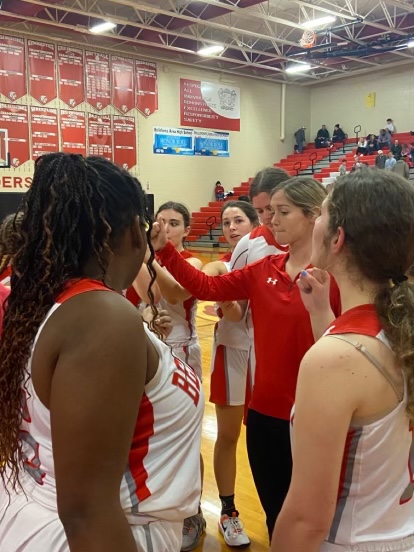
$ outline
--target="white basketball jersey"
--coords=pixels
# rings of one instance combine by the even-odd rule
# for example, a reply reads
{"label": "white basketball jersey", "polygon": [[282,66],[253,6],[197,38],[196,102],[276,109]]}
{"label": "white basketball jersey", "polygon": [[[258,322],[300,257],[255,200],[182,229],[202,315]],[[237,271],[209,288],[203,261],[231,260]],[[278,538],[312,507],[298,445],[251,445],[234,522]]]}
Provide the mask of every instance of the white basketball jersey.
{"label": "white basketball jersey", "polygon": [[256,228],[247,235],[241,238],[233,251],[230,263],[231,270],[241,269],[248,264],[250,264],[270,255],[275,255],[284,253],[288,250],[287,246],[282,246],[277,243],[270,229],[266,226],[263,225]]}

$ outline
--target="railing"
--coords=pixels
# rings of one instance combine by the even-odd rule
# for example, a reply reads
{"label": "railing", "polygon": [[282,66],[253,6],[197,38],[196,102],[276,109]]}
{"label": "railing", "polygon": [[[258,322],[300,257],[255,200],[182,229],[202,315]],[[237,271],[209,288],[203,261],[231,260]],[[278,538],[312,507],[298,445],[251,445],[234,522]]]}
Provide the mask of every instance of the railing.
{"label": "railing", "polygon": [[299,161],[295,163],[293,168],[296,172],[296,176],[298,176],[302,166],[302,163]]}
{"label": "railing", "polygon": [[313,175],[315,171],[314,167],[315,161],[317,158],[317,154],[318,153],[314,152],[309,155],[309,159],[311,162],[311,167],[312,173]]}
{"label": "railing", "polygon": [[358,125],[354,127],[354,131],[356,136],[356,143],[357,145],[359,140],[358,136],[359,138],[359,133],[360,133],[362,129],[361,125]]}
{"label": "railing", "polygon": [[206,225],[208,229],[209,233],[209,237],[210,241],[213,241],[213,236],[212,229],[213,231],[213,226],[215,226],[217,222],[217,220],[215,215],[211,215],[213,216],[208,217],[206,221]]}

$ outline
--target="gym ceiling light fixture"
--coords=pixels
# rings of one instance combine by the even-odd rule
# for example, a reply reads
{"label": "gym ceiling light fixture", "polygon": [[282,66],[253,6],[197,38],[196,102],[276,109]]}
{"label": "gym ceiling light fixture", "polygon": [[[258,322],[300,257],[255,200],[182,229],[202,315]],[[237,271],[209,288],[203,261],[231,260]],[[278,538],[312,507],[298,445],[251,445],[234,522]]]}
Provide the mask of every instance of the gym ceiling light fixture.
{"label": "gym ceiling light fixture", "polygon": [[407,44],[407,47],[410,48],[414,48],[414,38],[410,39],[409,40]]}
{"label": "gym ceiling light fixture", "polygon": [[109,21],[105,21],[103,22],[95,25],[89,28],[89,32],[96,34],[102,33],[107,31],[112,30],[117,26],[116,24]]}
{"label": "gym ceiling light fixture", "polygon": [[320,27],[326,24],[335,22],[337,17],[333,16],[326,16],[324,17],[323,17],[307,21],[301,23],[301,26],[306,29],[312,29]]}
{"label": "gym ceiling light fixture", "polygon": [[197,51],[198,54],[202,56],[208,56],[218,54],[224,51],[224,46],[218,44],[216,45],[212,45],[201,48]]}
{"label": "gym ceiling light fixture", "polygon": [[305,72],[311,70],[312,66],[308,63],[296,63],[286,67],[285,72],[291,74]]}

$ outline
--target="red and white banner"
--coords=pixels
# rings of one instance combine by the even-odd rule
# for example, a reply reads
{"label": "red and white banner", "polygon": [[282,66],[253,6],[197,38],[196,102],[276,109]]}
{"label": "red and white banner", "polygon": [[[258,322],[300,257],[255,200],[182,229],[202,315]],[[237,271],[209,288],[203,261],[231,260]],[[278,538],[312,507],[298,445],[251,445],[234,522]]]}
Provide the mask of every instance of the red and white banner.
{"label": "red and white banner", "polygon": [[120,111],[125,114],[135,107],[135,98],[134,60],[117,56],[111,56],[112,84],[112,105]]}
{"label": "red and white banner", "polygon": [[136,82],[136,107],[144,116],[149,116],[158,110],[158,92],[157,69],[156,63],[137,60],[135,60]]}
{"label": "red and white banner", "polygon": [[99,111],[110,105],[111,97],[110,68],[109,55],[90,51],[85,51],[86,67],[86,94],[88,103]]}
{"label": "red and white banner", "polygon": [[30,159],[29,144],[28,106],[22,106],[0,103],[0,128],[8,130],[9,147],[9,151],[11,159],[11,166],[16,168],[28,161]]}
{"label": "red and white banner", "polygon": [[86,156],[86,122],[85,113],[65,110],[60,110],[60,116],[61,148],[63,152],[69,153],[80,154]]}
{"label": "red and white banner", "polygon": [[31,131],[32,140],[31,141],[31,158],[35,160],[42,155],[59,151],[59,132],[57,110],[52,108],[31,106],[30,109]]}
{"label": "red and white banner", "polygon": [[84,65],[84,55],[82,50],[74,48],[62,46],[58,46],[58,54],[59,96],[62,101],[72,108],[85,101]]}
{"label": "red and white banner", "polygon": [[28,40],[28,57],[29,87],[29,94],[40,103],[44,105],[55,99],[57,95],[56,76],[56,49],[54,44]]}
{"label": "red and white banner", "polygon": [[114,152],[114,163],[127,170],[133,168],[137,163],[136,136],[136,126],[134,117],[129,117],[113,116],[113,130]]}
{"label": "red and white banner", "polygon": [[9,101],[14,101],[26,95],[27,94],[26,77],[25,43],[24,39],[12,36],[0,35],[0,93],[4,95]]}
{"label": "red and white banner", "polygon": [[187,126],[205,128],[230,131],[240,131],[240,89],[236,87],[186,79],[180,79],[180,100],[181,126]]}
{"label": "red and white banner", "polygon": [[101,156],[111,161],[113,157],[112,142],[112,134],[111,115],[90,114],[88,116],[88,155],[95,156]]}

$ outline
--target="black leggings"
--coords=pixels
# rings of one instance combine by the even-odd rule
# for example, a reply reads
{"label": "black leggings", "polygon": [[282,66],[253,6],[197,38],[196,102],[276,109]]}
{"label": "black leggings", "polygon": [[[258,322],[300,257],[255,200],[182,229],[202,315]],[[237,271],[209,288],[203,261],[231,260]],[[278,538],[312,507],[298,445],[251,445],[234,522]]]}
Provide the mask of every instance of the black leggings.
{"label": "black leggings", "polygon": [[290,426],[289,421],[263,415],[249,408],[247,420],[247,448],[250,466],[261,504],[265,512],[268,531],[270,541],[277,517],[281,510],[290,485],[292,470],[292,461],[290,439]]}

